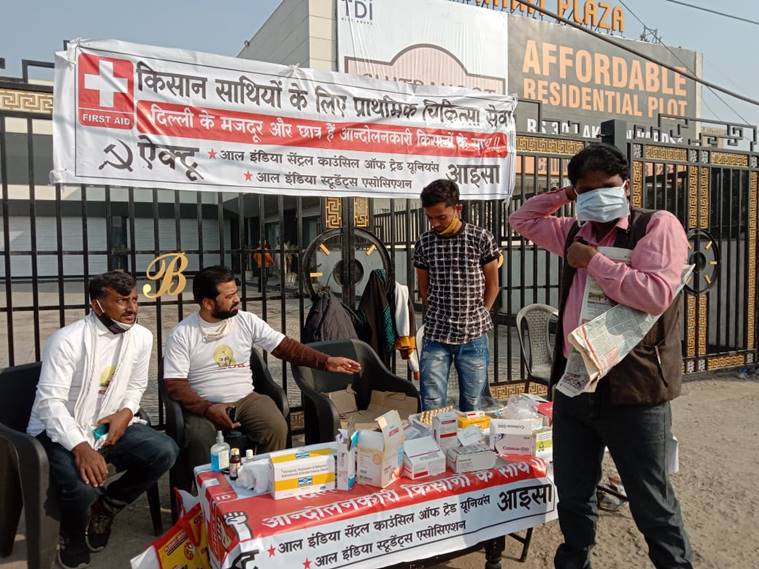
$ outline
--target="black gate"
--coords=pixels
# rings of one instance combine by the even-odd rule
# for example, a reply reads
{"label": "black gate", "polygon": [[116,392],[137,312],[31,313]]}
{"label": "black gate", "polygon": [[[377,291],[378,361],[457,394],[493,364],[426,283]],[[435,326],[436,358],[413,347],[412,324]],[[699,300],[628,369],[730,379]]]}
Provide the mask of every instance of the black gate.
{"label": "black gate", "polygon": [[[414,290],[413,243],[427,225],[417,200],[294,198],[290,197],[99,186],[47,186],[52,162],[52,87],[29,82],[29,69],[51,65],[24,61],[22,78],[0,78],[0,328],[6,335],[0,342],[0,367],[39,360],[46,339],[54,330],[81,317],[89,309],[85,283],[90,275],[118,267],[136,275],[142,295],[140,321],[155,332],[156,342],[150,375],[158,376],[166,334],[194,308],[189,293],[151,298],[157,283],[145,277],[151,262],[160,255],[182,253],[186,256],[188,286],[199,267],[224,262],[240,275],[243,307],[264,317],[273,326],[298,339],[309,303],[301,277],[306,248],[324,229],[362,227],[376,235],[386,245],[396,279]],[[649,207],[665,208],[677,214],[691,234],[694,257],[700,264],[693,293],[687,294],[683,327],[687,372],[753,365],[756,355],[756,311],[757,155],[691,143],[673,147],[638,139],[631,144],[633,203]],[[589,141],[584,139],[520,133],[517,137],[517,176],[513,199],[507,208],[502,202],[466,202],[466,218],[493,231],[504,253],[492,351],[491,381],[497,397],[521,390],[523,374],[513,317],[523,306],[536,302],[557,305],[561,261],[509,230],[508,215],[535,193],[563,184],[569,159]],[[372,244],[354,240],[348,230],[337,247],[345,256],[341,283],[350,285],[350,262],[360,249],[370,257]],[[299,409],[301,397],[284,364],[271,359],[271,371],[287,391],[294,408]],[[164,422],[155,382],[151,382],[143,404]],[[302,428],[302,414],[295,412],[292,426],[296,432]],[[345,300],[350,300],[354,288],[343,288]],[[397,373],[405,373],[402,362],[395,362]]]}
{"label": "black gate", "polygon": [[[757,351],[756,336],[757,318],[756,293],[758,159],[754,151],[756,140],[756,127],[725,125],[725,137],[689,140],[687,145],[672,147],[642,141],[631,144],[632,170],[632,201],[634,205],[650,208],[666,209],[676,214],[688,231],[692,261],[696,266],[694,281],[686,295],[683,326],[685,366],[688,373],[755,364]],[[744,129],[748,129],[749,135],[743,142],[750,148],[748,152],[734,150],[743,137]],[[713,144],[719,140],[725,140],[724,149]]]}

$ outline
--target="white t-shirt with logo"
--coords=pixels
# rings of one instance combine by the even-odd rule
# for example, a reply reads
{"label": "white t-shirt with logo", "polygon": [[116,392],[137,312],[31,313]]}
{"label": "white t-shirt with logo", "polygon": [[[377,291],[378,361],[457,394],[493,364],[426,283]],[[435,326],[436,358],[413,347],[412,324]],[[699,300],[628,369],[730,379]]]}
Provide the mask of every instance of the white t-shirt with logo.
{"label": "white t-shirt with logo", "polygon": [[250,365],[250,355],[254,345],[271,353],[285,337],[253,313],[240,311],[233,317],[218,323],[208,323],[195,313],[186,318],[174,328],[167,339],[164,354],[164,377],[168,379],[188,379],[191,386],[202,398],[214,403],[233,403],[251,393],[253,389]]}

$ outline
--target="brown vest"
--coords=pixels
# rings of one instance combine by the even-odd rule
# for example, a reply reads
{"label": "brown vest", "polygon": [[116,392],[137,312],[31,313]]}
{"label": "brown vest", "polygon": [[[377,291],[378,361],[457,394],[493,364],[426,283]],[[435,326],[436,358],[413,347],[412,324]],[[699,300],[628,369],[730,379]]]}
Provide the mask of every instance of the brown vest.
{"label": "brown vest", "polygon": [[[600,382],[608,384],[600,391],[607,392],[612,405],[656,404],[671,400],[681,394],[682,362],[680,327],[680,312],[681,300],[678,296],[631,353],[609,372]],[[566,303],[576,270],[565,262],[561,277],[559,319],[551,378],[551,385],[556,384],[563,374],[566,364],[566,359],[563,354],[564,341],[563,320]],[[630,249],[646,234],[648,223],[654,211],[632,208],[628,230],[617,229],[614,246]],[[576,223],[570,231],[565,244],[565,255],[580,228]]]}

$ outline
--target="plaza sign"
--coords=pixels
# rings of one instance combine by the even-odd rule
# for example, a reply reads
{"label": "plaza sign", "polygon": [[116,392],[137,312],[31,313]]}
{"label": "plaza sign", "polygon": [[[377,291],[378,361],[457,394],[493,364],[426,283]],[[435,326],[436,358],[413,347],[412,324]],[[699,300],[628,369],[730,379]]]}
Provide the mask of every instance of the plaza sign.
{"label": "plaza sign", "polygon": [[[634,126],[638,135],[658,123],[659,115],[700,116],[700,87],[677,72],[605,43],[581,30],[535,18],[516,16],[518,12],[530,15],[524,4],[508,1],[481,1],[466,3],[447,0],[384,0],[359,13],[338,11],[338,69],[347,73],[406,82],[415,85],[457,85],[494,93],[513,93],[530,102],[521,105],[515,120],[519,131],[557,135],[563,133],[590,138],[598,137],[601,122],[614,118],[626,121],[630,135]],[[629,46],[668,65],[700,75],[703,62],[699,54],[689,50],[620,39],[619,43]],[[560,14],[572,9],[574,19],[584,12],[598,26],[622,27],[622,12],[601,2],[571,2],[567,0],[556,5]]]}
{"label": "plaza sign", "polygon": [[[608,2],[591,0],[555,0],[552,6],[548,6],[546,0],[528,0],[529,4],[551,11],[558,16],[572,21],[579,25],[585,26],[594,29],[620,33],[624,33],[624,11],[621,5],[614,5]],[[531,15],[538,14],[536,9],[516,0],[454,0],[452,1],[490,9]]]}

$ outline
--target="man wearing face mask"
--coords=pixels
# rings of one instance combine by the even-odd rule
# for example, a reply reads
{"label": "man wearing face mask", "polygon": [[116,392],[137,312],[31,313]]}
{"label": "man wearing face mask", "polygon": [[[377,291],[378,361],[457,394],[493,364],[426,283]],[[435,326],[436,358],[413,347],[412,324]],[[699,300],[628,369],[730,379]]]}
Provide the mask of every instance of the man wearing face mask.
{"label": "man wearing face mask", "polygon": [[[241,302],[235,276],[222,265],[202,269],[193,279],[193,295],[200,308],[177,325],[168,337],[164,354],[164,375],[169,396],[181,404],[184,416],[187,460],[189,468],[209,463],[209,449],[215,442],[217,430],[241,429],[262,454],[285,448],[288,426],[272,399],[254,391],[249,361],[252,349],[257,346],[279,358],[292,363],[340,373],[358,373],[361,365],[347,358],[328,356],[304,345],[271,328],[267,323],[252,313],[239,310]],[[230,418],[229,411],[235,407],[235,421]]]}
{"label": "man wearing face mask", "polygon": [[487,388],[489,355],[487,332],[493,328],[490,312],[498,293],[498,260],[500,255],[496,241],[489,231],[460,220],[462,208],[456,183],[449,180],[435,180],[421,192],[421,202],[432,229],[422,234],[415,244],[414,261],[421,300],[426,306],[424,318],[424,335],[420,365],[422,406],[425,410],[439,408],[447,405],[448,380],[451,364],[455,365],[459,380],[459,408],[464,411],[478,410],[481,405],[481,398]]}
{"label": "man wearing face mask", "polygon": [[[138,304],[134,278],[122,271],[111,271],[92,278],[88,285],[92,309],[88,316],[54,333],[47,341],[42,359],[42,368],[27,432],[41,442],[48,455],[51,481],[57,487],[60,504],[60,545],[58,561],[63,568],[83,568],[89,563],[90,553],[102,550],[108,541],[114,516],[140,495],[173,465],[178,453],[177,445],[167,436],[134,419],[147,384],[152,341],[152,333],[137,323]],[[125,474],[105,487],[109,462]]]}
{"label": "man wearing face mask", "polygon": [[[588,274],[612,301],[661,317],[637,347],[601,380],[595,393],[585,393],[571,399],[554,389],[554,469],[559,501],[559,519],[564,538],[554,557],[556,569],[590,569],[590,551],[594,544],[597,518],[596,487],[600,479],[604,447],[608,447],[624,485],[634,520],[647,541],[652,562],[656,568],[692,568],[693,556],[682,520],[680,508],[666,472],[666,458],[671,439],[671,413],[669,401],[679,396],[682,370],[680,331],[680,304],[675,295],[687,257],[688,243],[682,225],[672,213],[630,208],[627,198],[629,185],[627,160],[613,145],[591,144],[574,156],[567,167],[571,186],[536,195],[511,216],[509,223],[519,234],[565,259],[560,292],[560,316],[551,381],[554,386],[563,373],[571,349],[566,337],[579,323],[582,299]],[[598,246],[616,246],[633,250],[629,266],[609,259],[597,250]],[[576,200],[576,219],[555,217],[554,212]]]}

